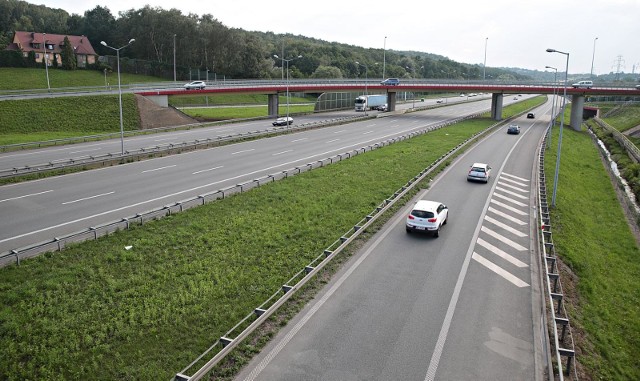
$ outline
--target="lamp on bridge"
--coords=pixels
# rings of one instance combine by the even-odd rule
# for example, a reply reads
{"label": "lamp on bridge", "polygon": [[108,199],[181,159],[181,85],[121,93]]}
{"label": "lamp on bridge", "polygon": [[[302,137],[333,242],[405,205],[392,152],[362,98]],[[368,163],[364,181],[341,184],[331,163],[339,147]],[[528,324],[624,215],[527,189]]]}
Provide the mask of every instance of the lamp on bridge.
{"label": "lamp on bridge", "polygon": [[552,197],[552,206],[556,207],[555,206],[557,188],[559,169],[561,152],[564,118],[566,102],[566,95],[568,79],[568,75],[569,53],[560,51],[553,49],[549,48],[545,50],[550,53],[558,53],[566,55],[566,60],[565,79],[563,87],[563,100],[560,115],[560,125],[558,146],[557,153],[555,172],[554,177],[554,185]]}
{"label": "lamp on bridge", "polygon": [[[364,64],[362,64],[357,61],[354,63],[357,65],[363,66],[365,69],[365,97],[367,100],[367,106],[368,104],[368,89],[367,85],[368,79],[368,67]],[[367,115],[367,108],[369,107],[365,107],[364,111],[365,115],[366,117]]]}
{"label": "lamp on bridge", "polygon": [[[557,68],[549,66],[545,66],[545,68],[549,69],[553,69],[555,71],[554,76],[554,88],[552,106],[552,110],[551,125],[552,127],[555,123],[555,115],[556,117],[555,110],[556,101],[557,85]],[[550,137],[548,137],[548,145],[550,142]],[[552,131],[550,127],[549,132]]]}
{"label": "lamp on bridge", "polygon": [[116,51],[117,55],[117,68],[118,80],[119,102],[120,129],[121,137],[121,155],[124,155],[124,142],[123,123],[122,100],[121,83],[120,70],[120,66],[119,51],[124,48],[132,44],[136,40],[132,38],[127,44],[119,48],[115,48],[107,45],[105,41],[100,41],[101,45]]}

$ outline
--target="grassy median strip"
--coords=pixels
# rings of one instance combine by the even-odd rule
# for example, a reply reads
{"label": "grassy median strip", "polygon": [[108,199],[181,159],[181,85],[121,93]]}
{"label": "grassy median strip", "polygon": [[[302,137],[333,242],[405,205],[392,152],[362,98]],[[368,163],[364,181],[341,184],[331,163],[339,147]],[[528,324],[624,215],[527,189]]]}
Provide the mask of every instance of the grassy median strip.
{"label": "grassy median strip", "polygon": [[[10,380],[35,379],[111,379],[168,379],[202,352],[221,335],[261,303],[286,281],[385,199],[448,150],[495,122],[486,118],[466,121],[332,165],[283,180],[241,194],[97,240],[75,245],[62,252],[49,254],[0,270],[0,374],[0,378]],[[517,112],[528,105],[524,103],[504,114]]]}
{"label": "grassy median strip", "polygon": [[[563,285],[571,300],[565,305],[571,317],[571,322],[577,347],[577,359],[583,376],[588,374],[588,379],[615,380],[639,380],[640,374],[640,251],[628,226],[608,175],[602,164],[598,151],[587,133],[564,128],[556,203],[556,207],[551,210],[551,220],[556,251],[566,265],[564,269]],[[552,190],[558,139],[556,127],[553,136],[553,140],[545,158],[545,168],[548,190]]]}

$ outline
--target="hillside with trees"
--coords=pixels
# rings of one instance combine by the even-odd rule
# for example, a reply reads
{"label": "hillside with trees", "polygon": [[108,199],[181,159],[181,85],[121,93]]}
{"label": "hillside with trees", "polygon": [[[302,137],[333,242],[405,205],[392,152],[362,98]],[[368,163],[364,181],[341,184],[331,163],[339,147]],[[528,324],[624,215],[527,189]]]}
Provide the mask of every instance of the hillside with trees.
{"label": "hillside with trees", "polygon": [[[212,15],[183,14],[180,10],[147,6],[122,12],[115,17],[107,7],[97,6],[81,15],[69,14],[61,9],[55,9],[18,0],[0,0],[0,46],[6,47],[11,41],[15,31],[77,35],[87,36],[99,56],[113,55],[113,51],[101,45],[100,40],[114,46],[121,46],[134,37],[136,42],[122,51],[121,56],[129,61],[122,69],[173,80],[173,53],[175,36],[177,79],[188,79],[194,70],[237,79],[280,78],[282,61],[273,55],[291,57],[304,56],[290,63],[291,77],[296,78],[363,78],[366,64],[369,78],[382,78],[383,49],[372,49],[288,34],[276,34],[269,32],[253,32],[227,27]],[[459,63],[442,56],[427,53],[386,50],[385,55],[386,77],[415,78],[482,79],[482,66]],[[487,79],[527,79],[531,77],[506,69],[486,68]],[[19,66],[8,59],[0,57],[0,66]],[[95,64],[93,69],[102,70],[105,64]]]}

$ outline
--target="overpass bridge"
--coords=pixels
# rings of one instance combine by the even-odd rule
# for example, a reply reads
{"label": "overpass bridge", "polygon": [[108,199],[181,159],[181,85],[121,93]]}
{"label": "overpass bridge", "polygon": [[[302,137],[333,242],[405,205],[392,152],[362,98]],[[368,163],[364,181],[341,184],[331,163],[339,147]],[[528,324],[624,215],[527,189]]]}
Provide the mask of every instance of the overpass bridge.
{"label": "overpass bridge", "polygon": [[[135,91],[135,93],[146,97],[163,107],[168,107],[168,95],[187,95],[244,94],[260,94],[268,96],[268,114],[274,117],[278,116],[279,94],[295,93],[316,94],[342,92],[359,92],[386,93],[389,112],[396,110],[396,94],[405,92],[458,93],[492,93],[491,117],[496,120],[502,120],[503,96],[514,94],[562,94],[564,89],[560,84],[533,82],[511,82],[483,81],[447,82],[428,80],[402,80],[399,85],[391,86],[365,80],[317,80],[309,79],[288,81],[257,80],[209,82],[210,86],[202,90],[186,90],[182,88],[171,88],[148,91]],[[573,104],[570,123],[573,129],[579,130],[586,96],[619,96],[640,99],[640,88],[613,84],[604,84],[590,89],[567,87],[566,92]]]}

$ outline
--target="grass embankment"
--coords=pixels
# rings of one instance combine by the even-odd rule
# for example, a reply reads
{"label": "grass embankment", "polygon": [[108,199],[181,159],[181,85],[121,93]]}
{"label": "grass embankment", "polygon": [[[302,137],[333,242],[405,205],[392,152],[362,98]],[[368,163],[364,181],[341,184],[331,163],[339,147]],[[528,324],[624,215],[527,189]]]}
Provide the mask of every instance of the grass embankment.
{"label": "grass embankment", "polygon": [[[602,163],[597,149],[587,133],[565,128],[564,132],[556,202],[556,207],[551,210],[554,242],[557,253],[575,276],[577,299],[565,304],[570,314],[578,349],[577,360],[584,371],[583,379],[614,380],[639,380],[640,374],[640,251],[628,226],[608,175]],[[548,189],[552,189],[557,148],[557,127],[545,160],[545,167]],[[569,278],[563,277],[565,290],[569,290]]]}
{"label": "grass embankment", "polygon": [[[117,95],[99,95],[97,96],[88,96],[48,98],[33,100],[10,100],[0,101],[0,114],[2,118],[0,122],[0,145],[32,142],[108,133],[119,132],[119,104]],[[133,94],[123,94],[123,126],[126,131],[139,129],[139,119],[137,106]]]}
{"label": "grass embankment", "polygon": [[[47,74],[44,68],[4,68],[0,67],[0,90],[18,90],[47,89]],[[72,71],[59,69],[49,68],[48,71],[49,81],[49,85],[52,89],[72,87],[97,86],[105,86],[105,75],[102,71],[77,69]],[[125,85],[137,83],[157,82],[166,81],[163,79],[144,75],[132,74],[121,72],[121,84]],[[112,88],[117,88],[118,81],[116,72],[107,72],[106,81]]]}
{"label": "grass embankment", "polygon": [[[197,356],[215,340],[281,286],[285,281],[413,176],[458,143],[494,122],[486,118],[468,121],[359,156],[349,160],[268,185],[133,229],[70,247],[63,252],[50,254],[0,270],[0,378],[9,380],[36,379],[42,380],[91,378],[96,379],[167,379]],[[505,109],[505,115],[510,115],[527,107],[525,103]],[[134,246],[129,252],[123,248],[128,245]],[[423,150],[426,143],[434,149]]]}

